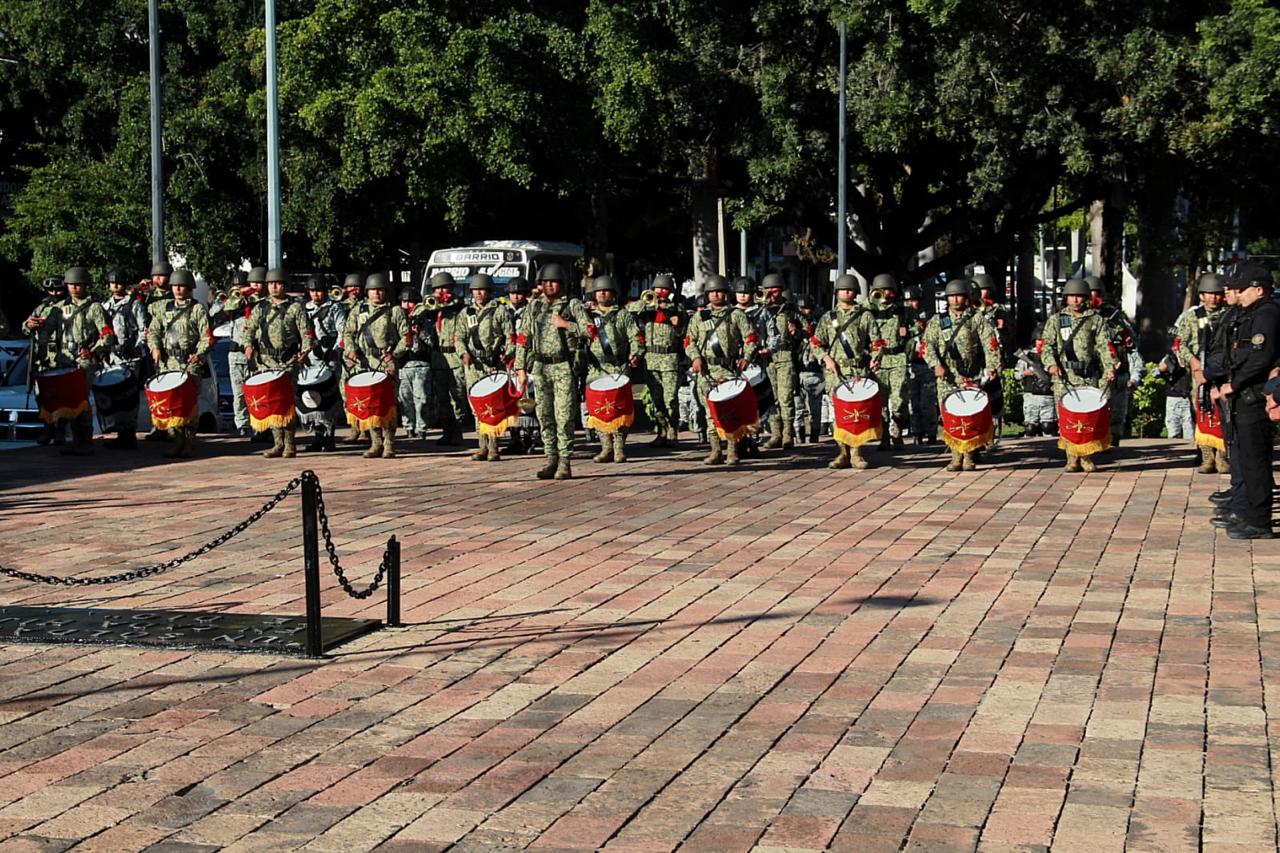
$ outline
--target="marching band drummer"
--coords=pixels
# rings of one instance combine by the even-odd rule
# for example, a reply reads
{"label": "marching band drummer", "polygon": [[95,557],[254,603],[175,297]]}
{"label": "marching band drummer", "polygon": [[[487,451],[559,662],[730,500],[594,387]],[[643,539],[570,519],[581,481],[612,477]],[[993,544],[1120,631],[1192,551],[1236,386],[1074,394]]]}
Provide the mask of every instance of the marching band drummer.
{"label": "marching band drummer", "polygon": [[[697,378],[697,388],[700,404],[706,407],[707,396],[717,382],[733,378],[739,372],[746,369],[757,352],[758,338],[745,312],[727,303],[728,284],[722,276],[712,275],[707,280],[703,289],[709,304],[693,313],[685,341],[685,350],[692,363],[691,371]],[[739,465],[739,441],[726,437],[727,453],[723,451],[719,433],[714,425],[709,424],[708,433],[711,449],[703,463],[709,465],[725,463]]]}
{"label": "marching band drummer", "polygon": [[[407,354],[411,333],[408,318],[403,309],[388,302],[389,277],[383,273],[374,273],[368,276],[365,285],[366,300],[349,313],[343,332],[344,357],[353,374],[362,371],[377,371],[385,373],[395,382],[399,360]],[[362,454],[366,458],[394,458],[395,422],[389,425],[369,427],[370,447]]]}
{"label": "marching band drummer", "polygon": [[[630,374],[645,356],[645,338],[635,318],[635,314],[618,306],[618,287],[611,276],[602,275],[595,278],[589,289],[595,295],[596,307],[588,311],[589,318],[587,347],[588,381],[604,376]],[[623,424],[596,426],[601,441],[601,451],[591,460],[596,463],[613,462],[626,463],[625,444],[627,425]]]}
{"label": "marching band drummer", "polygon": [[[834,286],[837,303],[835,309],[821,316],[810,342],[815,356],[823,364],[825,390],[829,396],[841,382],[854,377],[867,368],[869,362],[871,325],[863,319],[864,309],[856,303],[860,287],[857,278],[846,273],[838,278]],[[833,469],[866,469],[870,464],[862,454],[861,447],[840,441],[839,435],[846,433],[837,422],[835,430],[838,455],[827,466]]]}
{"label": "marching band drummer", "polygon": [[649,444],[653,448],[677,446],[679,421],[680,361],[683,349],[682,340],[687,323],[684,309],[672,300],[676,287],[673,277],[667,273],[654,277],[652,288],[653,298],[651,304],[639,299],[627,307],[634,312],[646,343],[645,364],[646,383],[653,408],[655,439]]}
{"label": "marching band drummer", "polygon": [[[184,372],[197,383],[205,376],[205,358],[213,342],[207,309],[193,298],[194,278],[187,269],[172,271],[169,281],[172,299],[157,303],[147,333],[147,344],[157,373],[168,371]],[[198,412],[194,410],[189,418],[182,414],[166,418],[168,422],[165,426],[176,443],[164,456],[171,458],[194,456],[194,441]],[[151,419],[156,423],[157,415],[153,410]]]}
{"label": "marching band drummer", "polygon": [[[1119,355],[1110,341],[1108,323],[1089,303],[1091,295],[1089,283],[1079,278],[1066,281],[1063,290],[1065,306],[1045,320],[1044,344],[1041,360],[1053,379],[1055,403],[1059,403],[1070,387],[1084,386],[1102,389],[1114,381],[1120,364]],[[1068,449],[1068,426],[1059,418],[1059,443],[1066,451],[1066,472],[1094,472],[1096,467],[1091,457],[1096,451],[1080,452],[1085,446],[1074,444]]]}
{"label": "marching band drummer", "polygon": [[[997,379],[1000,365],[999,342],[996,332],[984,315],[970,306],[970,288],[964,280],[953,280],[947,283],[944,293],[947,301],[947,311],[931,318],[926,328],[923,345],[925,360],[933,368],[936,379],[940,410],[947,396],[953,392]],[[951,446],[951,460],[945,471],[973,471],[976,466],[975,452],[981,448],[961,449]]]}
{"label": "marching band drummer", "polygon": [[[346,318],[343,304],[331,298],[325,277],[314,275],[308,281],[309,301],[303,305],[315,337],[309,356],[309,365],[316,367],[327,367],[336,379],[340,374],[341,364],[339,341]],[[305,424],[311,424],[314,439],[307,447],[308,451],[336,451],[336,427],[342,411],[340,396],[329,409],[305,414],[299,419]]]}
{"label": "marching band drummer", "polygon": [[[265,278],[268,297],[254,307],[248,319],[245,338],[245,355],[250,364],[262,369],[283,370],[296,380],[297,368],[306,361],[312,349],[314,337],[304,306],[286,292],[288,277],[284,269],[276,268],[268,271]],[[293,416],[286,425],[278,426],[270,425],[274,446],[261,454],[267,458],[293,458],[296,454],[295,438],[298,423],[296,413],[291,409]]]}
{"label": "marching band drummer", "polygon": [[[463,310],[463,321],[459,329],[462,334],[457,344],[465,370],[466,385],[468,389],[486,375],[505,370],[513,362],[515,353],[515,330],[513,312],[502,302],[492,299],[494,283],[489,274],[477,273],[471,277],[468,283],[473,303]],[[481,422],[477,417],[478,448],[470,457],[476,461],[496,461],[500,460],[499,435],[487,435],[480,430]]]}

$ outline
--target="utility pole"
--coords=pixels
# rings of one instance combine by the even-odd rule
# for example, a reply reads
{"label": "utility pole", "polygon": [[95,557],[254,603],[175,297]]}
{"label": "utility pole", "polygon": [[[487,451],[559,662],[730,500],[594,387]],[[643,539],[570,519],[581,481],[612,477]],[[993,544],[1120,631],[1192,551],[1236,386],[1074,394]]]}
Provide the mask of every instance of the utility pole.
{"label": "utility pole", "polygon": [[267,182],[268,204],[268,265],[272,268],[283,267],[283,257],[281,237],[280,167],[279,160],[279,121],[277,77],[276,0],[265,0],[265,19],[267,120]]}
{"label": "utility pole", "polygon": [[158,264],[167,260],[164,242],[162,141],[160,40],[158,10],[158,0],[148,0],[149,36],[151,153],[152,254],[153,263]]}
{"label": "utility pole", "polygon": [[839,26],[840,38],[839,97],[838,134],[838,198],[837,231],[837,275],[843,275],[847,269],[847,254],[846,250],[847,234],[847,196],[846,113],[847,71],[847,24],[842,21]]}

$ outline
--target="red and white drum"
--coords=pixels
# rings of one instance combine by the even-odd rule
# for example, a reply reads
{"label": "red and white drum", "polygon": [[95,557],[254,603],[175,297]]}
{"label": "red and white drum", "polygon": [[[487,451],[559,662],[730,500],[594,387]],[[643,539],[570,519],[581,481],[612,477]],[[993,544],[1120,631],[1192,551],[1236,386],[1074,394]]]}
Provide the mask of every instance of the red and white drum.
{"label": "red and white drum", "polygon": [[983,447],[991,441],[994,434],[993,419],[990,397],[979,389],[957,389],[942,400],[941,414],[944,442],[955,452],[968,453]]}
{"label": "red and white drum", "polygon": [[152,424],[157,429],[169,429],[185,427],[197,423],[198,416],[199,383],[184,371],[166,371],[147,381],[145,388]]}
{"label": "red and white drum", "polygon": [[630,377],[621,374],[596,377],[588,382],[585,389],[585,400],[588,428],[607,434],[632,426],[635,418],[633,394]]}
{"label": "red and white drum", "polygon": [[759,411],[755,395],[749,382],[744,379],[732,379],[721,382],[711,389],[707,396],[707,403],[709,414],[721,438],[736,441],[755,431],[759,425]]}
{"label": "red and white drum", "polygon": [[883,403],[878,383],[866,378],[846,380],[832,391],[832,401],[834,420],[834,437],[836,441],[851,447],[857,447],[869,442],[879,440],[883,434]]}
{"label": "red and white drum", "polygon": [[1109,396],[1100,389],[1092,387],[1075,387],[1065,393],[1058,402],[1057,407],[1059,423],[1059,447],[1069,453],[1078,456],[1088,456],[1108,449],[1111,445]]}
{"label": "red and white drum", "polygon": [[515,423],[520,414],[519,403],[521,395],[511,374],[504,372],[499,372],[481,378],[471,385],[468,391],[468,399],[476,419],[477,430],[481,435],[501,436]]}
{"label": "red and white drum", "polygon": [[393,428],[397,423],[397,392],[395,383],[389,375],[380,371],[365,371],[351,376],[345,383],[347,394],[345,405],[348,423],[355,429],[362,430],[373,428]]}
{"label": "red and white drum", "polygon": [[66,367],[39,372],[35,376],[36,392],[40,418],[47,424],[59,419],[71,419],[77,417],[88,409],[88,381],[85,371],[77,367]]}
{"label": "red and white drum", "polygon": [[1210,402],[1209,407],[1201,407],[1196,409],[1195,441],[1196,445],[1210,447],[1216,450],[1226,451],[1225,438],[1222,422],[1219,417],[1216,403]]}
{"label": "red and white drum", "polygon": [[245,379],[243,389],[252,429],[259,432],[269,429],[279,429],[289,427],[296,419],[293,381],[290,374],[283,370],[274,369],[259,372]]}

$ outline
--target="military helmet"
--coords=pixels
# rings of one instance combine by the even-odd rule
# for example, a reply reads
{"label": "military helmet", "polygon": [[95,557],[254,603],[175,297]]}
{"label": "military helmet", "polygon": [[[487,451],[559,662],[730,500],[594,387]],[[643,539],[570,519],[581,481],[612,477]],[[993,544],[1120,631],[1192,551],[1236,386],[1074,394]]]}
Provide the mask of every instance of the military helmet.
{"label": "military helmet", "polygon": [[343,285],[343,289],[354,287],[363,287],[364,283],[363,276],[359,273],[353,273],[346,274]]}
{"label": "military helmet", "polygon": [[528,295],[531,291],[531,284],[527,279],[521,276],[516,276],[508,281],[506,287],[507,294],[519,294]]}
{"label": "military helmet", "polygon": [[248,283],[260,284],[265,283],[268,270],[265,266],[254,266],[249,272],[247,278]]}
{"label": "military helmet", "polygon": [[87,267],[81,266],[73,266],[68,269],[63,276],[64,280],[67,284],[87,285],[90,284],[90,275]]}
{"label": "military helmet", "polygon": [[979,273],[972,276],[971,280],[976,287],[980,289],[984,289],[993,290],[997,289],[994,278],[990,274],[984,273]]}
{"label": "military helmet", "polygon": [[173,274],[174,270],[171,264],[162,261],[153,265],[151,269],[150,276],[168,276]]}
{"label": "military helmet", "polygon": [[421,302],[421,297],[417,289],[411,286],[404,286],[399,293],[399,302],[410,302],[416,304]]}
{"label": "military helmet", "polygon": [[432,289],[445,289],[452,290],[456,283],[454,278],[449,272],[438,272],[431,277],[429,284]]}
{"label": "military helmet", "polygon": [[1197,293],[1213,293],[1220,294],[1224,293],[1225,289],[1222,282],[1216,274],[1210,272],[1205,274],[1200,277],[1197,283]]}
{"label": "military helmet", "polygon": [[1084,278],[1091,292],[1100,292],[1104,297],[1107,293],[1107,289],[1104,283],[1095,275],[1091,275]]}
{"label": "military helmet", "polygon": [[112,268],[107,274],[106,280],[108,284],[115,283],[129,283],[129,276],[122,268]]}
{"label": "military helmet", "polygon": [[872,291],[879,290],[886,290],[897,291],[897,280],[891,273],[882,273],[875,276],[872,281],[870,288]]}
{"label": "military helmet", "polygon": [[316,291],[327,292],[328,288],[325,282],[325,277],[319,274],[312,274],[307,277],[306,282],[306,289],[309,291]]}
{"label": "military helmet", "polygon": [[702,293],[707,294],[714,292],[725,292],[729,290],[728,285],[724,277],[719,275],[712,275],[707,277],[703,285]]}
{"label": "military helmet", "polygon": [[763,279],[761,283],[761,289],[785,289],[786,285],[782,275],[777,273],[769,273]]}
{"label": "military helmet", "polygon": [[282,268],[272,268],[266,273],[265,280],[266,283],[287,283],[289,279],[286,271]]}
{"label": "military helmet", "polygon": [[851,274],[845,274],[838,277],[835,282],[834,287],[835,291],[844,290],[849,290],[856,291],[860,290],[860,285],[857,277]]}
{"label": "military helmet", "polygon": [[194,278],[191,272],[186,269],[178,269],[172,272],[169,282],[171,286],[185,286],[190,288],[194,288],[195,284]]}
{"label": "military helmet", "polygon": [[608,275],[601,275],[594,279],[590,288],[590,292],[595,293],[606,291],[613,293],[617,295],[619,291],[614,279]]}
{"label": "military helmet", "polygon": [[65,290],[65,282],[62,276],[49,276],[44,279],[43,285],[43,289],[47,291],[53,290],[57,291],[61,291]]}
{"label": "military helmet", "polygon": [[804,294],[797,295],[794,300],[797,309],[802,310],[810,309],[814,307],[813,303],[808,296]]}
{"label": "military helmet", "polygon": [[567,276],[562,265],[558,263],[548,263],[539,270],[537,277],[537,282],[554,281],[558,281],[563,283],[567,281]]}
{"label": "military helmet", "polygon": [[1076,296],[1089,297],[1091,294],[1091,289],[1089,284],[1085,279],[1077,278],[1072,278],[1065,283],[1063,289],[1063,296]]}
{"label": "military helmet", "polygon": [[903,293],[903,297],[904,301],[917,300],[922,299],[922,294],[921,290],[918,286],[912,285],[904,288]]}
{"label": "military helmet", "polygon": [[490,275],[483,273],[478,273],[470,277],[468,284],[469,290],[480,290],[492,292],[494,288],[494,281]]}
{"label": "military helmet", "polygon": [[669,274],[659,274],[653,279],[652,286],[655,290],[659,288],[674,292],[676,289],[674,278]]}
{"label": "military helmet", "polygon": [[229,281],[230,286],[242,286],[248,283],[248,276],[246,272],[242,270],[233,271]]}
{"label": "military helmet", "polygon": [[389,280],[387,274],[380,272],[369,274],[365,282],[364,287],[366,291],[377,289],[385,291],[389,289]]}
{"label": "military helmet", "polygon": [[754,294],[756,290],[754,283],[749,278],[743,277],[739,277],[732,283],[731,291],[735,294]]}
{"label": "military helmet", "polygon": [[968,282],[962,279],[952,279],[945,284],[944,295],[948,297],[953,296],[963,296],[967,297],[971,296]]}

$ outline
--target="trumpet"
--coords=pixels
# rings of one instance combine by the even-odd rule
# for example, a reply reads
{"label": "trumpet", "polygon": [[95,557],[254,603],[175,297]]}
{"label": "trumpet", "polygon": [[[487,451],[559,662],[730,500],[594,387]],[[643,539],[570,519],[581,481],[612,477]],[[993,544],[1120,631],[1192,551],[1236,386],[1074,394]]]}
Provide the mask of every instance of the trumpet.
{"label": "trumpet", "polygon": [[441,305],[439,301],[433,295],[429,295],[424,298],[422,304],[425,310],[430,311],[436,311],[440,309]]}
{"label": "trumpet", "polygon": [[658,298],[655,291],[651,289],[643,291],[640,295],[640,300],[643,305],[648,308],[655,307],[658,303]]}
{"label": "trumpet", "polygon": [[242,290],[239,286],[234,286],[227,290],[219,290],[214,293],[214,301],[221,302],[225,302],[232,298],[237,299],[241,298]]}
{"label": "trumpet", "polygon": [[754,294],[753,299],[754,304],[759,305],[763,305],[767,303],[767,298],[761,293],[758,292]]}
{"label": "trumpet", "polygon": [[342,288],[338,286],[331,287],[329,294],[330,298],[335,301],[341,301],[344,296],[344,292]]}
{"label": "trumpet", "polygon": [[885,302],[883,289],[875,289],[869,294],[868,301],[872,308],[878,310],[883,309]]}

